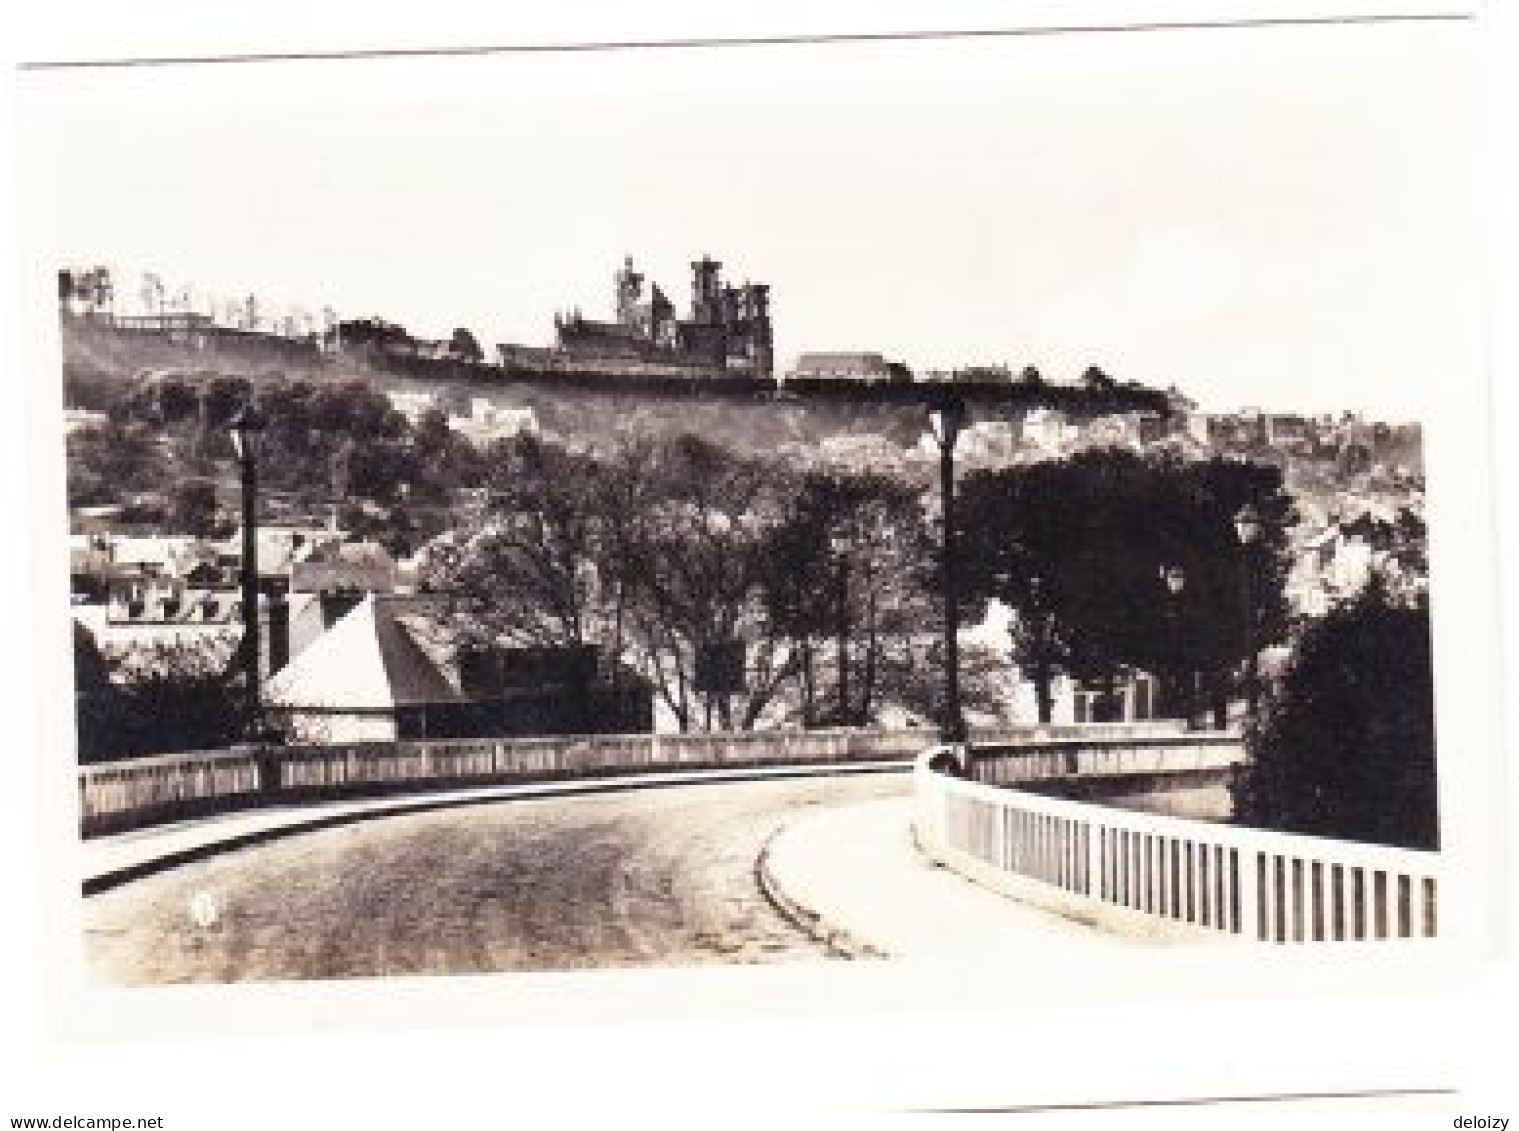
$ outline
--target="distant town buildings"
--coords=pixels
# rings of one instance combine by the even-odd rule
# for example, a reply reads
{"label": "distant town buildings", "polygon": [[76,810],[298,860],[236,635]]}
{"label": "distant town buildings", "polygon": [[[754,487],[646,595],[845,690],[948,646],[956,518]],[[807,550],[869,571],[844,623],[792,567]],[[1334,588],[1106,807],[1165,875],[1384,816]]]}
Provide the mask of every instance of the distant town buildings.
{"label": "distant town buildings", "polygon": [[974,422],[961,433],[957,449],[960,458],[970,465],[988,463],[1010,463],[1016,460],[1024,443],[1021,426],[1013,421],[995,420]]}
{"label": "distant town buildings", "polygon": [[[71,603],[74,619],[89,629],[103,655],[118,662],[163,646],[197,649],[214,659],[229,657],[242,631],[240,533],[224,541],[181,535],[144,536],[95,532],[70,536]],[[269,526],[258,529],[259,621],[266,643],[261,655],[267,671],[276,670],[286,656],[285,602],[296,561],[326,541],[339,541],[342,535],[329,529]]]}
{"label": "distant town buildings", "polygon": [[107,423],[109,418],[106,413],[95,410],[72,408],[65,408],[64,413],[64,433],[66,437],[84,429],[101,427]]}
{"label": "distant town buildings", "polygon": [[[323,742],[514,734],[648,731],[654,724],[652,686],[634,672],[590,656],[587,672],[564,650],[500,649],[463,655],[442,622],[436,598],[414,594],[412,563],[399,563],[378,543],[349,538],[333,527],[259,527],[258,631],[266,702],[289,720],[296,741]],[[224,541],[175,534],[152,536],[97,532],[71,536],[72,616],[76,636],[108,688],[110,672],[153,669],[171,655],[192,656],[209,671],[230,669],[244,634],[239,533]]]}
{"label": "distant town buildings", "polygon": [[1051,409],[1035,408],[1024,415],[1022,427],[1023,439],[1044,454],[1053,455],[1068,449],[1080,437],[1080,429],[1068,421],[1062,413]]}
{"label": "distant town buildings", "polygon": [[[286,705],[306,712],[313,733],[322,730],[356,736],[460,733],[473,727],[570,729],[576,679],[545,675],[563,656],[459,664],[434,654],[426,644],[427,609],[408,593],[408,569],[378,544],[347,539],[338,529],[268,525],[259,530],[258,622],[265,641],[261,656]],[[966,466],[1004,466],[1103,446],[1251,460],[1281,467],[1301,518],[1290,534],[1294,563],[1287,591],[1294,613],[1317,617],[1364,586],[1374,571],[1400,571],[1409,586],[1421,586],[1423,571],[1406,543],[1422,542],[1422,439],[1418,426],[1369,423],[1352,414],[1318,415],[1262,411],[1204,412],[1173,388],[1169,414],[1121,413],[1078,422],[1048,407],[968,424],[958,450]],[[94,277],[59,295],[66,316],[191,347],[357,354],[399,363],[388,400],[414,424],[440,412],[450,428],[477,444],[540,430],[537,416],[513,391],[474,380],[492,376],[467,330],[442,341],[419,340],[380,318],[325,322],[325,330],[260,316],[251,300],[223,317],[163,306],[144,314],[117,314]],[[627,259],[613,277],[613,318],[597,321],[574,311],[557,317],[551,346],[499,345],[494,377],[585,371],[611,374],[772,377],[774,368],[769,287],[723,282],[721,264],[706,256],[691,264],[691,302],[686,315]],[[181,644],[229,658],[241,634],[240,540],[129,533],[113,514],[78,507],[70,550],[74,614],[105,662],[160,644]],[[807,442],[805,456],[864,471],[900,468],[936,456],[934,440],[893,433],[866,416],[838,434]],[[1115,696],[1067,682],[1058,689],[1056,721],[1147,717],[1153,709],[1154,686],[1142,673],[1132,673]],[[808,351],[797,356],[787,379],[899,382],[915,379],[906,366],[874,351]],[[993,364],[922,373],[918,380],[1042,384],[1036,369]],[[484,491],[453,495],[451,520],[462,529],[487,511]],[[64,420],[70,432],[107,423],[105,414],[78,409]],[[636,723],[644,710],[623,705],[606,716]],[[1081,378],[1090,387],[1113,383],[1093,368]],[[460,373],[472,378],[467,386],[431,380]],[[352,673],[352,694],[327,693]]]}
{"label": "distant town buildings", "polygon": [[929,368],[915,375],[917,380],[932,383],[967,383],[979,385],[996,384],[1042,384],[1043,379],[1037,368],[1031,365],[1025,367],[1015,376],[1011,367],[1003,362],[985,364],[971,364],[952,369]]}
{"label": "distant town buildings", "polygon": [[537,416],[532,408],[499,405],[487,397],[475,397],[470,399],[470,413],[466,416],[449,416],[449,426],[474,443],[480,444],[521,435],[536,435],[539,431]]}
{"label": "distant town buildings", "polygon": [[901,363],[888,361],[882,354],[873,352],[809,352],[800,355],[787,375],[792,378],[862,380],[867,381],[905,382],[911,380],[911,372]]}
{"label": "distant town buildings", "polygon": [[447,397],[436,391],[392,390],[385,393],[392,406],[415,427],[427,412],[444,412],[448,426],[473,443],[480,444],[524,434],[535,435],[539,430],[536,412],[530,407],[499,404],[492,396],[477,395],[468,398],[466,412],[452,412],[462,398]]}
{"label": "distant town buildings", "polygon": [[428,390],[403,389],[405,390],[387,390],[385,395],[390,404],[415,427],[427,412],[440,409],[442,400],[436,392]]}
{"label": "distant town buildings", "polygon": [[1138,414],[1118,414],[1099,417],[1089,422],[1085,428],[1080,430],[1081,444],[1085,447],[1119,447],[1137,451],[1142,447],[1141,434],[1141,420]]}

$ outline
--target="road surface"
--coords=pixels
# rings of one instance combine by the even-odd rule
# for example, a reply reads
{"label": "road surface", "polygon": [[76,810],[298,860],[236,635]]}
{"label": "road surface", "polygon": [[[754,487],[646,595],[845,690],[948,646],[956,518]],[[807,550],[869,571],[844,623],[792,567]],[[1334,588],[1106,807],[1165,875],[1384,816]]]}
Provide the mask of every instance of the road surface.
{"label": "road surface", "polygon": [[475,805],[379,819],[295,836],[166,871],[87,898],[84,912],[87,958],[92,977],[109,984],[273,980],[734,962],[765,962],[822,957],[823,950],[779,915],[758,890],[753,864],[767,836],[797,814],[817,806],[906,794],[909,776],[895,773],[696,785]]}

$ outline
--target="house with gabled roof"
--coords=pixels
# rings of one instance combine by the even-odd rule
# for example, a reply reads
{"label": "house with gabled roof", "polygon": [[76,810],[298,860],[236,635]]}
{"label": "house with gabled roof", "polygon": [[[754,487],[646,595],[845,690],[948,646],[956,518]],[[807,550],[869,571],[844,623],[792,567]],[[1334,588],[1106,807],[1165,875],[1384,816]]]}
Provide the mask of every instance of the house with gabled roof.
{"label": "house with gabled roof", "polygon": [[297,610],[292,633],[293,659],[265,683],[265,703],[288,718],[294,741],[308,743],[369,742],[510,735],[647,731],[653,727],[653,690],[646,680],[624,668],[604,672],[597,649],[458,649],[438,622],[427,598],[368,593],[297,596],[308,607]]}
{"label": "house with gabled roof", "polygon": [[456,730],[451,719],[463,697],[401,621],[397,602],[368,593],[326,630],[314,639],[265,684],[265,701],[270,707],[288,715],[293,735],[298,742],[379,742],[445,736]]}

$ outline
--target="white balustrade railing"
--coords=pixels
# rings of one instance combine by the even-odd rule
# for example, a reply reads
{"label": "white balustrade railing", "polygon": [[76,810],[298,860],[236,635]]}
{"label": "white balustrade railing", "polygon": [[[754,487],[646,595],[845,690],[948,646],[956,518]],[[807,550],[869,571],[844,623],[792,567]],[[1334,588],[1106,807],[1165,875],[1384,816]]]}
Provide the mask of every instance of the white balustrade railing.
{"label": "white balustrade railing", "polygon": [[[79,777],[81,821],[85,832],[172,819],[200,810],[251,803],[279,789],[288,795],[336,790],[444,783],[479,783],[684,768],[912,759],[932,741],[928,731],[905,728],[892,730],[854,729],[485,738],[234,749],[173,754],[81,767]],[[1015,727],[976,731],[976,743],[998,746],[1099,735],[1105,738],[1135,738],[1176,732],[1174,723]]]}
{"label": "white balustrade railing", "polygon": [[1014,886],[1020,895],[1062,910],[1085,908],[1131,923],[1146,920],[1185,932],[1278,943],[1435,937],[1440,859],[1436,853],[1186,820],[1060,799],[953,777],[929,768],[930,753],[919,758],[915,773],[915,829],[920,846],[934,859],[995,887]]}
{"label": "white balustrade railing", "polygon": [[262,783],[257,750],[250,747],[226,750],[181,753],[82,767],[78,776],[82,825],[86,830],[111,818],[133,813],[166,813],[209,801],[258,796]]}
{"label": "white balustrade railing", "polygon": [[922,749],[922,739],[911,732],[817,731],[519,738],[292,747],[279,753],[281,786],[290,789],[382,783],[578,775],[691,766],[775,764],[882,759],[908,760]]}
{"label": "white balustrade railing", "polygon": [[774,765],[882,760],[911,761],[928,741],[922,730],[826,730],[485,738],[256,748],[174,754],[82,767],[79,772],[80,808],[83,831],[168,820],[206,808],[250,803],[276,792],[288,797],[308,793],[370,787],[426,786],[431,783],[481,783],[681,768]]}
{"label": "white balustrade railing", "polygon": [[990,746],[977,745],[973,762],[974,780],[989,784],[1013,784],[1074,777],[1101,777],[1227,770],[1248,762],[1248,755],[1240,736],[1224,732],[1193,734],[1173,729],[1166,732],[1132,733],[1085,733],[1077,737],[1061,736],[1047,740],[1023,738]]}

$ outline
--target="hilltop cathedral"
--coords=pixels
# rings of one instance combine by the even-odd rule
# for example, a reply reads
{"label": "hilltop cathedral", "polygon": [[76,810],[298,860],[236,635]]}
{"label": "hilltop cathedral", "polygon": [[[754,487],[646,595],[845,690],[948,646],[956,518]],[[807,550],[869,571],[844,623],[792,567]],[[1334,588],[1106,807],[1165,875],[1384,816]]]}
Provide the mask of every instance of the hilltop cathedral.
{"label": "hilltop cathedral", "polygon": [[577,311],[555,317],[557,340],[554,352],[560,364],[598,368],[617,367],[636,372],[678,371],[703,376],[719,371],[737,376],[769,378],[773,375],[773,343],[769,307],[769,286],[762,284],[725,285],[721,279],[721,263],[706,256],[693,263],[691,311],[688,319],[678,319],[674,305],[658,285],[651,283],[647,300],[643,299],[645,275],[635,270],[630,256],[614,277],[616,322],[588,320]]}

